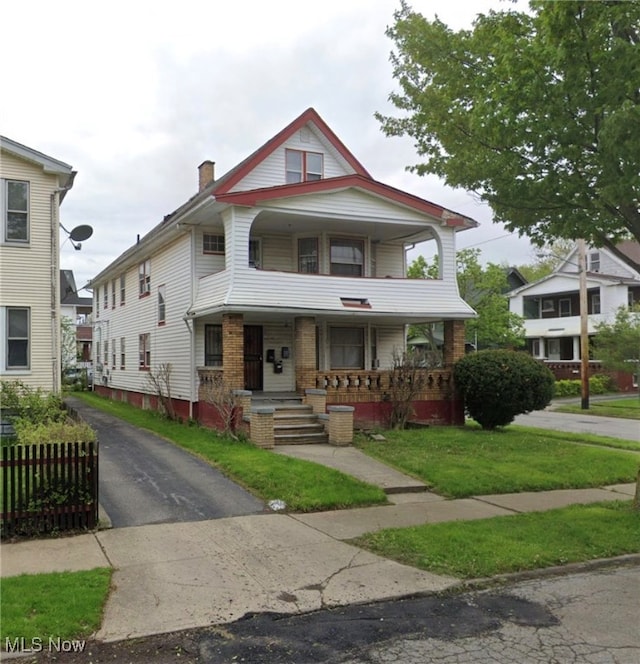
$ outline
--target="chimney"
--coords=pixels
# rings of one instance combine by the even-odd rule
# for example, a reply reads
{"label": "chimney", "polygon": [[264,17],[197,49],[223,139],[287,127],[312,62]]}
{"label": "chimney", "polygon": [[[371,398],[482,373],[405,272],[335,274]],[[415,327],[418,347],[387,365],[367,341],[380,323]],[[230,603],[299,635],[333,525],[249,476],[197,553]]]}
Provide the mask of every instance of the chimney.
{"label": "chimney", "polygon": [[198,167],[199,175],[199,192],[202,192],[208,185],[214,181],[215,177],[214,170],[215,162],[210,160],[206,160]]}

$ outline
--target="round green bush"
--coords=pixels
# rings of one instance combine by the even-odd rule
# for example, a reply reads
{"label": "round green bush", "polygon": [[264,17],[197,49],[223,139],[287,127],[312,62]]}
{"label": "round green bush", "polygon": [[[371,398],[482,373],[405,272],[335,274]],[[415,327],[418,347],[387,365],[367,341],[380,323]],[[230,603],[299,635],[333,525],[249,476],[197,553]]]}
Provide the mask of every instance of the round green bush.
{"label": "round green bush", "polygon": [[458,361],[454,368],[454,380],[457,389],[464,399],[466,412],[485,429],[491,430],[511,423],[516,415],[542,409],[547,406],[554,394],[554,376],[548,368],[524,352],[501,350],[487,350],[467,355]]}

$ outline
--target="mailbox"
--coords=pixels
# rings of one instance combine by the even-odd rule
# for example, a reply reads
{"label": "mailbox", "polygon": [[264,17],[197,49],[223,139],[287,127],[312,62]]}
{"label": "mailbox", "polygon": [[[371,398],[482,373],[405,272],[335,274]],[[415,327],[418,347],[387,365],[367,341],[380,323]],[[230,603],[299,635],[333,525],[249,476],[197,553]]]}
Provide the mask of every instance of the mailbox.
{"label": "mailbox", "polygon": [[273,365],[275,374],[279,374],[283,373],[283,365],[282,361],[278,360],[280,361],[275,361]]}

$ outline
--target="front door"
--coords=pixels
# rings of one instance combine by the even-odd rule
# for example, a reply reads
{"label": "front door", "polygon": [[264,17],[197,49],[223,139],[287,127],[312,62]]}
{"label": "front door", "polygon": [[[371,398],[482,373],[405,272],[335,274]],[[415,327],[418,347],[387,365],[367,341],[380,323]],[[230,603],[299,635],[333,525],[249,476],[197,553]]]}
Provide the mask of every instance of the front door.
{"label": "front door", "polygon": [[263,389],[263,331],[262,326],[250,326],[244,326],[244,375],[245,389],[260,391]]}

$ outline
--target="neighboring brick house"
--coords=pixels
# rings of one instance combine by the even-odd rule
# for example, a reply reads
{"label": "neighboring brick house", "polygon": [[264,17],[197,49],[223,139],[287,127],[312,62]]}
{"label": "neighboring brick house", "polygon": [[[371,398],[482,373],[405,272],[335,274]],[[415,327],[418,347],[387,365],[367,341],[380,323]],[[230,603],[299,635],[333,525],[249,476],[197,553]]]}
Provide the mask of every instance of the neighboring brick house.
{"label": "neighboring brick house", "polygon": [[[430,371],[415,407],[417,417],[445,423],[462,422],[462,406],[455,396],[451,379],[453,362],[464,353],[464,321],[475,313],[459,296],[456,280],[456,233],[477,226],[476,222],[423,199],[374,180],[314,110],[310,108],[226,174],[216,180],[213,161],[205,161],[199,168],[199,191],[90,281],[94,294],[94,358],[96,390],[143,406],[153,400],[146,377],[162,365],[171,364],[171,392],[177,413],[210,424],[216,419],[202,394],[217,375],[222,375],[227,386],[260,394],[304,393],[309,389],[326,390],[327,403],[354,406],[356,422],[384,422],[389,410],[388,373],[395,353],[405,350],[407,324],[444,321],[444,367]],[[433,239],[439,249],[440,279],[406,280],[406,250],[415,243]]]}
{"label": "neighboring brick house", "polygon": [[[579,282],[580,272],[578,250],[576,246],[552,274],[540,280],[525,285],[509,293],[511,311],[524,317],[525,333],[528,351],[535,357],[544,361],[559,379],[580,378],[580,311]],[[587,271],[586,276],[588,311],[588,335],[594,337],[596,323],[613,321],[620,306],[631,306],[640,302],[640,274],[605,248],[587,248]],[[618,249],[636,261],[640,261],[640,244],[631,241],[618,244]],[[630,374],[614,374],[620,389],[627,391],[635,388]],[[605,372],[598,358],[594,356],[589,363],[590,375]]]}
{"label": "neighboring brick house", "polygon": [[0,355],[0,380],[16,379],[32,387],[52,391],[59,391],[61,382],[60,334],[59,247],[59,206],[73,185],[75,174],[71,166],[5,137],[0,137],[0,207],[1,211],[0,232],[0,333],[2,348]]}

